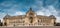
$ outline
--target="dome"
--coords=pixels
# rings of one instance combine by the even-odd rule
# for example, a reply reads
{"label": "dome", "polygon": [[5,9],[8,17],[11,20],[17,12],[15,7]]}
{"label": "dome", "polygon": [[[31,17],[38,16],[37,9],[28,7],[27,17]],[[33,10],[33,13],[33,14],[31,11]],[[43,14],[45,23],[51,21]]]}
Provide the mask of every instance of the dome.
{"label": "dome", "polygon": [[48,17],[56,19],[54,15],[51,15]]}
{"label": "dome", "polygon": [[4,18],[4,19],[8,19],[7,18],[11,17],[11,16],[7,14]]}

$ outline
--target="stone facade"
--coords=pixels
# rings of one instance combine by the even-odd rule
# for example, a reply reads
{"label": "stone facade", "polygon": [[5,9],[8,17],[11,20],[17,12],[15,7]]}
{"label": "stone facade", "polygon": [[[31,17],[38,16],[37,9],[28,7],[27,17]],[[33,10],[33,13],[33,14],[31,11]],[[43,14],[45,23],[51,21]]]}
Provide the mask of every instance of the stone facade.
{"label": "stone facade", "polygon": [[31,7],[30,10],[25,14],[27,15],[21,15],[15,16],[11,16],[7,14],[3,19],[3,24],[9,26],[54,26],[54,23],[56,19],[55,16],[52,15],[48,16],[37,15],[32,9]]}

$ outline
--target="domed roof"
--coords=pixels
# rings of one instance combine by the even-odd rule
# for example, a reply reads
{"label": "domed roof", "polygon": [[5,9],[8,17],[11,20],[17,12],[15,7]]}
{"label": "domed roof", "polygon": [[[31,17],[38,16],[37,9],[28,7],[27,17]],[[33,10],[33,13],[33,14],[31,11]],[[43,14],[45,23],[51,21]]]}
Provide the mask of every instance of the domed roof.
{"label": "domed roof", "polygon": [[54,15],[50,15],[49,17],[51,18],[55,18],[56,19]]}
{"label": "domed roof", "polygon": [[7,18],[11,17],[11,16],[7,14],[4,18],[4,19]]}
{"label": "domed roof", "polygon": [[27,12],[26,14],[29,13],[36,13],[32,10],[31,6],[30,8]]}

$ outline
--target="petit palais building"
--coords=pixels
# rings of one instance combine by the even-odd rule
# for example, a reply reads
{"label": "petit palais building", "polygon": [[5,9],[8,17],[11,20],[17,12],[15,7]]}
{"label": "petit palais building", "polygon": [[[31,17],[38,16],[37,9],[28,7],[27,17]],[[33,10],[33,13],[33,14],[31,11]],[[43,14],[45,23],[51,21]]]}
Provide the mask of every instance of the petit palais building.
{"label": "petit palais building", "polygon": [[31,7],[26,13],[26,15],[21,15],[15,16],[11,16],[7,14],[3,19],[3,25],[6,26],[54,26],[55,24],[56,19],[55,16],[51,15],[49,16],[37,15],[32,9]]}

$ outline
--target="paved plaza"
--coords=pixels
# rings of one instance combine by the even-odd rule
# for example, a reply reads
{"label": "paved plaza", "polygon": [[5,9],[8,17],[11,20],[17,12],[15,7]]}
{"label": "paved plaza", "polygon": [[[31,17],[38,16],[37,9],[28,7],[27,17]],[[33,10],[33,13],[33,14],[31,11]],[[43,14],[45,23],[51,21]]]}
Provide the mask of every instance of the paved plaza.
{"label": "paved plaza", "polygon": [[17,27],[19,26],[15,27],[9,27],[4,26],[0,27],[1,28],[60,28],[60,26],[23,26]]}

